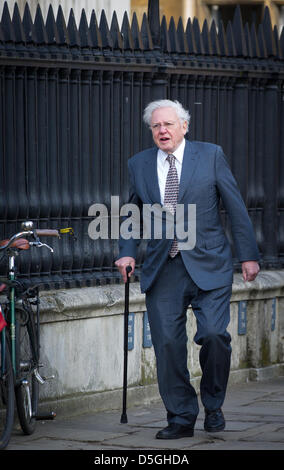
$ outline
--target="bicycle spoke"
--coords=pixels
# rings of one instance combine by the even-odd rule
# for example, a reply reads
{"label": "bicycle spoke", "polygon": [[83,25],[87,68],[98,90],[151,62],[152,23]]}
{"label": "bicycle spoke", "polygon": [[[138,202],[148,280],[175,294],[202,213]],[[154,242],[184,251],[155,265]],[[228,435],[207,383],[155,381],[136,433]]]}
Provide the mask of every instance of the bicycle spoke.
{"label": "bicycle spoke", "polygon": [[34,373],[37,367],[35,327],[33,319],[33,312],[26,310],[16,310],[16,339],[17,361],[17,376],[16,399],[19,418],[20,423],[23,430],[26,434],[31,434],[35,428],[35,416],[37,412],[39,390],[37,381]]}

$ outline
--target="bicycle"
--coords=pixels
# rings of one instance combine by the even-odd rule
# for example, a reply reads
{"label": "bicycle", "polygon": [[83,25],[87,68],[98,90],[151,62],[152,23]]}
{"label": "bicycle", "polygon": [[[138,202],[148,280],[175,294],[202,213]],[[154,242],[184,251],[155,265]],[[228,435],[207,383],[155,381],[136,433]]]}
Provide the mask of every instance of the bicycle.
{"label": "bicycle", "polygon": [[8,290],[7,300],[1,304],[4,309],[0,309],[1,341],[1,348],[0,403],[0,449],[4,449],[8,445],[13,428],[15,408],[17,408],[18,416],[21,427],[25,434],[32,434],[35,429],[37,420],[46,419],[54,419],[56,413],[52,412],[44,415],[38,415],[39,385],[55,377],[42,377],[38,371],[41,366],[40,359],[40,333],[39,290],[38,286],[33,286],[27,289],[23,288],[22,283],[18,281],[15,270],[15,259],[21,250],[27,250],[31,247],[47,247],[52,253],[54,249],[39,239],[43,236],[60,237],[60,233],[70,233],[74,234],[71,228],[58,230],[50,229],[33,229],[33,222],[27,221],[22,224],[22,231],[17,233],[7,240],[0,241],[0,251],[7,253],[9,264],[7,279],[0,279],[0,290],[5,286]]}

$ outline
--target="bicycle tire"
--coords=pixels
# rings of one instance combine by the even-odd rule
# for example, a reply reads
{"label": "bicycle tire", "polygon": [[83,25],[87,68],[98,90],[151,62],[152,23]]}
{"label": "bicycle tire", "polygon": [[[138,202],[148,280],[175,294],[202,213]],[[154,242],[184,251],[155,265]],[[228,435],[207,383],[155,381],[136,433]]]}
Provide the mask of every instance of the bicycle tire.
{"label": "bicycle tire", "polygon": [[36,417],[38,408],[39,392],[39,384],[34,374],[34,370],[38,367],[38,360],[37,341],[35,325],[33,313],[30,306],[30,312],[26,308],[20,309],[16,309],[16,383],[15,392],[16,402],[19,420],[22,429],[25,434],[29,435],[34,432],[36,425]]}
{"label": "bicycle tire", "polygon": [[8,343],[8,338],[6,335],[5,342],[5,367],[4,374],[2,374],[2,355],[4,352],[4,346],[2,345],[3,339],[3,334],[6,334],[2,332],[0,334],[0,341],[1,345],[0,352],[0,368],[1,366],[0,373],[0,449],[4,449],[9,443],[12,432],[14,421],[15,400],[14,387],[14,375],[13,371],[10,351]]}

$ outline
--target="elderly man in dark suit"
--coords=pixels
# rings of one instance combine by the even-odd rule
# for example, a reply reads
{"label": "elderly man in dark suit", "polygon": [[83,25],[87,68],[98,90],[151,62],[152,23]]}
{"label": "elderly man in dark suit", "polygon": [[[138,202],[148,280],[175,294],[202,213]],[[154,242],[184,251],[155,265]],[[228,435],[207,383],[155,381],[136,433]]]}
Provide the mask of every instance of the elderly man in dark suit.
{"label": "elderly man in dark suit", "polygon": [[[254,280],[259,270],[259,254],[251,222],[235,180],[220,146],[209,143],[189,141],[184,138],[189,126],[189,114],[178,101],[160,100],[149,104],[144,112],[144,120],[151,128],[155,147],[142,151],[129,159],[130,202],[138,206],[159,204],[173,213],[177,212],[177,207],[183,207],[185,226],[189,229],[189,207],[195,206],[195,232],[194,245],[187,249],[179,238],[178,230],[174,231],[173,237],[163,236],[155,239],[151,231],[141,275],[141,290],[146,293],[146,303],[153,344],[156,356],[159,390],[167,412],[168,426],[157,433],[156,439],[171,439],[193,436],[195,422],[199,411],[197,395],[191,383],[187,363],[186,312],[190,304],[196,317],[197,330],[194,339],[200,346],[200,361],[202,376],[200,387],[200,397],[205,410],[204,428],[208,432],[222,431],[225,427],[225,420],[221,408],[224,401],[229,373],[231,352],[231,338],[227,330],[230,319],[230,299],[232,290],[233,270],[231,250],[220,219],[219,204],[221,199],[230,219],[236,255],[241,263],[244,282]],[[129,264],[132,269],[130,275],[134,272],[137,246],[137,239],[121,237],[119,257],[115,263],[126,282],[126,268]]]}

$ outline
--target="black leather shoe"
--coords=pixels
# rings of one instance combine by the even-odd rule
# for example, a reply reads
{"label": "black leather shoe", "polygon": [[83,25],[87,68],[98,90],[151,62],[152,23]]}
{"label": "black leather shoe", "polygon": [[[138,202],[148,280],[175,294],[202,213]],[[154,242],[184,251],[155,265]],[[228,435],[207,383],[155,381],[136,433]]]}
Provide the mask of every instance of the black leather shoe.
{"label": "black leather shoe", "polygon": [[165,428],[161,430],[156,434],[156,438],[159,439],[177,439],[187,437],[193,437],[194,433],[194,429],[192,427],[179,424],[175,423],[171,423],[170,425]]}
{"label": "black leather shoe", "polygon": [[205,431],[210,432],[216,432],[221,431],[225,429],[225,421],[223,413],[221,409],[214,410],[212,411],[205,409],[205,416],[204,427]]}

